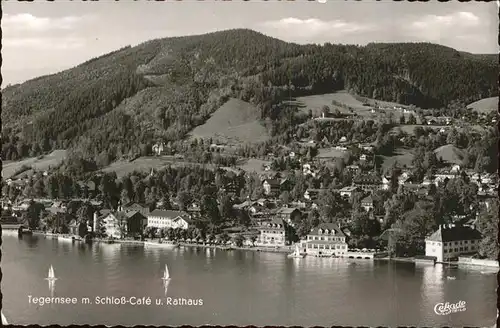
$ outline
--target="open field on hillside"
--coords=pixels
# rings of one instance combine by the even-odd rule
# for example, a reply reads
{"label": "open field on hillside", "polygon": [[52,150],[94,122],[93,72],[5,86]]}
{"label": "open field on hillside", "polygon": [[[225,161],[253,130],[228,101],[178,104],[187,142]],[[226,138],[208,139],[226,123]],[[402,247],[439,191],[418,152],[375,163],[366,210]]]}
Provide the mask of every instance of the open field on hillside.
{"label": "open field on hillside", "polygon": [[392,128],[391,132],[395,132],[399,130],[399,129],[408,134],[413,135],[414,135],[414,131],[416,127],[429,128],[433,129],[434,130],[439,130],[443,128],[446,130],[452,128],[452,126],[450,125],[399,125]]}
{"label": "open field on hillside", "polygon": [[140,157],[135,160],[131,162],[127,161],[118,161],[113,163],[101,171],[105,172],[116,172],[118,179],[126,175],[135,171],[144,172],[150,172],[152,168],[156,171],[164,168],[170,165],[174,167],[177,166],[203,166],[210,169],[216,167],[211,164],[201,164],[183,161],[183,160],[176,159],[172,156],[164,156],[156,157],[148,156],[146,157]]}
{"label": "open field on hillside", "polygon": [[397,148],[393,156],[381,156],[384,160],[382,166],[383,171],[384,171],[389,167],[393,165],[393,163],[397,161],[398,165],[401,167],[407,166],[408,167],[412,165],[412,161],[414,156],[411,152],[411,150],[407,149]]}
{"label": "open field on hillside", "polygon": [[[258,159],[250,158],[245,163],[238,165],[239,168],[247,172],[251,172],[262,173],[267,172],[263,170],[263,165],[268,165],[272,163],[269,161],[262,160]],[[271,171],[266,171],[269,172],[273,172]]]}
{"label": "open field on hillside", "polygon": [[438,148],[434,150],[435,154],[438,159],[441,158],[446,162],[452,164],[461,164],[463,159],[464,155],[463,151],[458,148],[453,146],[454,145],[448,144],[450,145],[445,145]]}
{"label": "open field on hillside", "polygon": [[256,107],[244,101],[232,98],[218,109],[204,124],[197,127],[190,133],[190,138],[204,138],[202,139],[212,138],[215,144],[230,144],[254,143],[266,141],[270,138],[265,127],[261,125],[259,121],[260,117],[260,110]]}
{"label": "open field on hillside", "polygon": [[470,125],[470,124],[465,126],[447,125],[399,125],[395,127],[391,130],[391,132],[395,132],[399,129],[400,129],[404,132],[409,134],[412,135],[414,134],[414,130],[416,127],[429,128],[433,129],[434,130],[439,130],[443,128],[446,130],[449,129],[454,128],[458,131],[470,129],[473,129],[479,132],[483,131],[484,129],[485,128],[479,125]]}
{"label": "open field on hillside", "polygon": [[346,151],[339,150],[333,147],[329,148],[323,148],[319,149],[318,153],[319,154],[315,157],[322,160],[337,158],[343,158],[346,153]]}
{"label": "open field on hillside", "polygon": [[[311,110],[316,117],[321,115],[321,108],[326,105],[332,109],[336,108],[343,113],[349,113],[349,110],[343,107],[337,106],[332,104],[332,101],[351,107],[355,113],[366,119],[377,119],[381,114],[376,112],[374,113],[371,112],[372,107],[376,103],[380,106],[393,108],[394,106],[401,107],[407,107],[404,105],[391,102],[381,101],[362,97],[371,106],[363,106],[363,102],[359,100],[354,96],[346,91],[343,90],[333,93],[300,97],[289,103],[298,107],[300,111],[307,113]],[[394,110],[395,116],[400,114]]]}
{"label": "open field on hillside", "polygon": [[495,97],[485,98],[470,104],[466,107],[479,112],[485,112],[485,113],[498,110],[498,106],[499,96]]}
{"label": "open field on hillside", "polygon": [[[16,172],[25,166],[41,171],[47,170],[51,167],[55,167],[59,165],[66,158],[67,154],[66,150],[56,150],[51,153],[40,158],[35,157],[29,158],[19,161],[4,161],[2,166],[2,177],[6,179],[14,177]],[[25,174],[28,176],[32,174],[34,170],[30,169],[18,175],[22,175]]]}

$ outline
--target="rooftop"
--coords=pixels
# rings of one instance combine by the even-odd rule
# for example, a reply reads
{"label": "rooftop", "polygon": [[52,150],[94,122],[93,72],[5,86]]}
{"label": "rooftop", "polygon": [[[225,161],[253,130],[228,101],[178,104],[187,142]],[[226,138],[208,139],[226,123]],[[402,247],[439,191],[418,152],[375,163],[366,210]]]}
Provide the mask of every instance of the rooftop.
{"label": "rooftop", "polygon": [[313,235],[319,235],[326,234],[327,230],[329,234],[333,231],[335,236],[345,236],[343,232],[341,231],[339,226],[333,223],[321,223],[316,227],[311,230],[310,234]]}
{"label": "rooftop", "polygon": [[428,241],[434,241],[445,242],[467,240],[477,240],[482,239],[482,235],[479,231],[468,226],[452,225],[441,225],[438,230],[425,239]]}
{"label": "rooftop", "polygon": [[156,217],[175,218],[179,216],[186,217],[190,216],[189,215],[189,214],[183,211],[163,210],[159,210],[157,209],[153,211],[147,216]]}

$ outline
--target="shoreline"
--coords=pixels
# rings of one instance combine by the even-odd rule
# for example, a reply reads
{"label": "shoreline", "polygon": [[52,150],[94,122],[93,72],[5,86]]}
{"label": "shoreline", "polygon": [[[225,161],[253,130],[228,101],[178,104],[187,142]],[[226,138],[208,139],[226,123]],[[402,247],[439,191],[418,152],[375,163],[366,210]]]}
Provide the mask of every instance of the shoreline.
{"label": "shoreline", "polygon": [[391,257],[393,258],[385,257],[376,257],[373,259],[379,261],[398,262],[415,263],[415,259],[412,257],[407,258],[399,257]]}
{"label": "shoreline", "polygon": [[[96,239],[91,240],[92,243],[114,244],[112,243],[127,244],[142,245],[145,247],[149,246],[169,248],[182,247],[217,249],[228,251],[235,250],[258,252],[289,254],[294,251],[289,246],[274,248],[259,246],[247,246],[239,247],[231,245],[226,246],[222,245],[196,244],[185,242],[176,242],[168,241],[164,243],[156,242],[152,240],[127,240],[113,239],[111,242],[106,239]],[[373,257],[371,261],[403,262],[401,263],[417,263],[413,257],[404,258],[402,257]],[[37,235],[42,236],[65,240],[71,239],[74,235],[66,234],[61,234],[47,233],[40,231],[33,231],[33,235]],[[452,264],[465,267],[474,268],[487,268],[498,269],[498,267],[476,264],[456,262]],[[77,242],[86,242],[82,238],[74,241]],[[442,263],[425,263],[423,264],[436,265]]]}

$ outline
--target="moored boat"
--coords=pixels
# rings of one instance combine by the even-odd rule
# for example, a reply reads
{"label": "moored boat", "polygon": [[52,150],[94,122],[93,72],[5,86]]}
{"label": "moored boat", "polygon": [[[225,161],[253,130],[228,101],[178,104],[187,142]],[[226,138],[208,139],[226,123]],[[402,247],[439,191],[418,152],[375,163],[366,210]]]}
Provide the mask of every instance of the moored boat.
{"label": "moored boat", "polygon": [[295,246],[295,251],[287,256],[290,258],[303,258],[307,255],[306,254],[302,254],[301,255],[300,250],[298,245]]}

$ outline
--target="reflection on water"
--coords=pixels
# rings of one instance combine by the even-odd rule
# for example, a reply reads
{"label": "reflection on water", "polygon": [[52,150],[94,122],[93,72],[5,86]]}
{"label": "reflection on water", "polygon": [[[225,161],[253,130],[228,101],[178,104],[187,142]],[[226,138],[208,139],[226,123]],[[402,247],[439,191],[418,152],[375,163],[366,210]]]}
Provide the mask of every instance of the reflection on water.
{"label": "reflection on water", "polygon": [[170,284],[170,280],[163,280],[164,293],[165,297],[167,296],[169,284]]}
{"label": "reflection on water", "polygon": [[[94,243],[90,245],[39,238],[25,238],[19,241],[15,236],[4,238],[3,250],[7,249],[2,262],[4,305],[17,324],[37,323],[41,325],[55,323],[66,325],[72,323],[86,324],[133,325],[137,324],[156,325],[193,325],[212,324],[309,326],[314,325],[367,325],[396,326],[400,325],[449,326],[486,326],[494,319],[495,307],[488,308],[486,301],[495,299],[496,281],[494,275],[483,275],[479,272],[456,271],[457,281],[447,281],[443,267],[438,265],[419,267],[409,263],[331,258],[289,258],[284,254],[181,247],[177,248],[144,247],[139,245],[105,244]],[[37,308],[26,303],[27,295],[47,295],[47,285],[40,283],[47,273],[47,263],[53,263],[59,278],[56,292],[55,285],[49,286],[50,295],[78,297],[113,296],[144,296],[153,298],[176,297],[204,299],[204,306],[195,308],[189,307],[106,307],[90,305],[78,308],[78,315],[73,311],[62,311],[60,306]],[[468,305],[466,316],[441,317],[433,313],[433,304],[444,301],[454,301],[463,297]],[[160,283],[166,263],[173,280]]]}
{"label": "reflection on water", "polygon": [[428,316],[433,313],[433,307],[438,303],[445,301],[444,296],[445,273],[442,265],[439,264],[435,265],[423,265],[416,268],[422,272],[421,295],[423,301],[420,310],[422,316]]}
{"label": "reflection on water", "polygon": [[51,298],[52,297],[54,297],[55,293],[55,281],[53,280],[48,280],[48,286]]}

